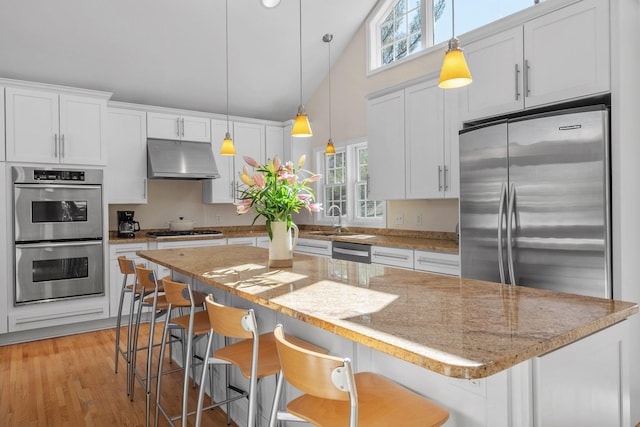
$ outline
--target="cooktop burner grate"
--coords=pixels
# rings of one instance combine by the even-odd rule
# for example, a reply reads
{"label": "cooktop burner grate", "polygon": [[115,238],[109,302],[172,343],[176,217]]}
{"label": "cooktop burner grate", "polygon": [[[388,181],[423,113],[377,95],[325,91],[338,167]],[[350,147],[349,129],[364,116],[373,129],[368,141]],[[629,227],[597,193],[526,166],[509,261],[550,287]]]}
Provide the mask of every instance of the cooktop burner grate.
{"label": "cooktop burner grate", "polygon": [[155,231],[147,232],[147,236],[152,237],[172,237],[195,236],[221,236],[223,233],[217,230],[194,230],[176,231],[167,230],[163,231]]}

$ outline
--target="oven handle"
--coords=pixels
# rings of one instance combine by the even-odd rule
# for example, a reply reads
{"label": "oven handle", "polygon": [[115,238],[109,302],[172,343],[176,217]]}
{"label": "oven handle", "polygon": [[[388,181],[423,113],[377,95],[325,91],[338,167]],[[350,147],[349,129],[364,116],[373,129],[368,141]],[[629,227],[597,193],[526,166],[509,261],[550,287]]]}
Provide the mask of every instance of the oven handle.
{"label": "oven handle", "polygon": [[76,185],[54,184],[26,184],[16,183],[13,185],[17,188],[22,188],[41,189],[45,188],[64,189],[94,189],[98,190],[102,188],[100,185],[86,185],[80,184]]}
{"label": "oven handle", "polygon": [[50,247],[58,247],[81,246],[98,245],[102,245],[102,240],[89,240],[85,241],[78,241],[56,242],[47,242],[29,243],[25,243],[15,244],[15,247],[18,249],[41,248]]}

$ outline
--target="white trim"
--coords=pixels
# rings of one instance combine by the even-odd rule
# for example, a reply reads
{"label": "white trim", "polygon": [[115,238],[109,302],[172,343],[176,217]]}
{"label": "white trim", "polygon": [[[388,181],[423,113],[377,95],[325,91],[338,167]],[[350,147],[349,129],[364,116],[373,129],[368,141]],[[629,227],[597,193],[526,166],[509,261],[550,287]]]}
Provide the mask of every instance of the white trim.
{"label": "white trim", "polygon": [[101,91],[90,89],[79,88],[43,83],[3,78],[0,78],[0,86],[29,89],[43,91],[59,93],[70,94],[107,100],[110,99],[113,94],[110,92]]}

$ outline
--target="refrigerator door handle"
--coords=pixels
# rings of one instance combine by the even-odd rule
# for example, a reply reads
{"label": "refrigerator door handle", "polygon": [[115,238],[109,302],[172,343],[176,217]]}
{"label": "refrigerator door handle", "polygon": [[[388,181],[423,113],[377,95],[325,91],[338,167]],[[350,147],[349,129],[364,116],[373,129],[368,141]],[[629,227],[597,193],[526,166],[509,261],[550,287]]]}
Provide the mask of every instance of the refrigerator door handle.
{"label": "refrigerator door handle", "polygon": [[503,235],[502,228],[503,230],[504,207],[506,202],[507,188],[505,183],[503,183],[501,189],[499,206],[498,219],[498,265],[501,283],[505,285],[505,272],[503,256],[504,251],[503,244]]}
{"label": "refrigerator door handle", "polygon": [[509,195],[509,199],[507,217],[507,248],[508,262],[509,276],[511,285],[516,285],[514,265],[512,232],[513,224],[513,217],[515,213],[515,201],[516,197],[515,184],[511,184]]}

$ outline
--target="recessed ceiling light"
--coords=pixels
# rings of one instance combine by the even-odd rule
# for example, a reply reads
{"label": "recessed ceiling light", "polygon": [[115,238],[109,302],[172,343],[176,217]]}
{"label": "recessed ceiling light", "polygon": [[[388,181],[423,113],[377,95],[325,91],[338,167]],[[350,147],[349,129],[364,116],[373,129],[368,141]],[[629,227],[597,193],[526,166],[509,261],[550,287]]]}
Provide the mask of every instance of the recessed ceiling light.
{"label": "recessed ceiling light", "polygon": [[261,0],[261,1],[264,7],[271,8],[278,6],[280,2],[280,0]]}

